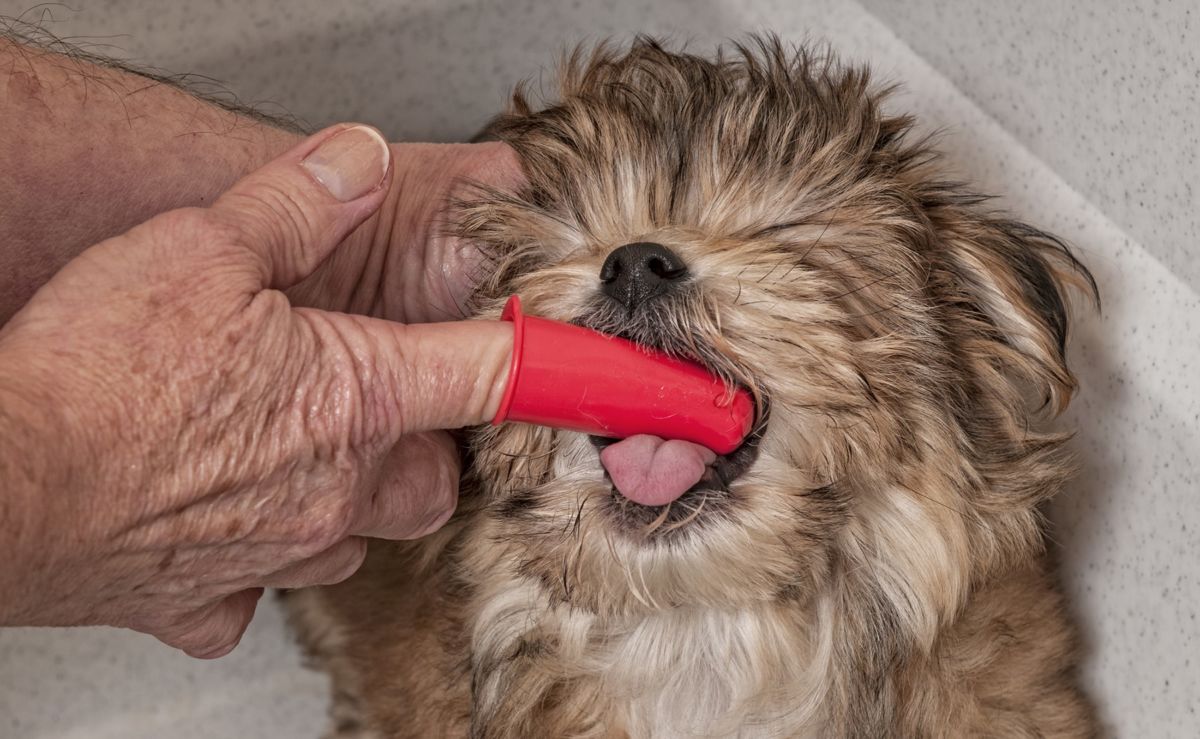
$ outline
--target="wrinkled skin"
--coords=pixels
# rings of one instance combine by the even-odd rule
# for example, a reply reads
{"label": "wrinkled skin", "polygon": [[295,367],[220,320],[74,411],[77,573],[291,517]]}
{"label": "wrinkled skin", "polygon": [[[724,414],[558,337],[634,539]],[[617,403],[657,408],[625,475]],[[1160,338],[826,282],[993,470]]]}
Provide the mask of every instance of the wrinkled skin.
{"label": "wrinkled skin", "polygon": [[523,180],[515,153],[506,145],[496,142],[475,144],[393,144],[394,177],[379,210],[351,234],[324,264],[286,293],[294,304],[367,315],[408,323],[455,320],[468,317],[467,303],[484,271],[477,244],[457,238],[447,230],[447,209],[454,198],[473,194],[476,183],[505,190]]}
{"label": "wrinkled skin", "polygon": [[[340,581],[356,570],[364,555],[364,537],[413,538],[438,528],[454,509],[459,461],[446,435],[421,433],[481,422],[493,412],[505,379],[512,334],[507,326],[482,322],[410,325],[293,306],[282,291],[293,286],[293,303],[427,321],[422,306],[466,292],[470,278],[428,278],[423,260],[442,257],[456,245],[421,231],[419,224],[440,206],[435,197],[397,208],[406,191],[392,182],[393,163],[380,153],[376,184],[343,202],[324,189],[301,161],[346,128],[320,133],[239,182],[210,207],[170,211],[88,250],[65,266],[0,332],[0,481],[5,489],[0,516],[6,565],[0,577],[0,623],[41,625],[108,624],[142,630],[197,657],[221,656],[237,645],[264,587],[294,587]],[[405,227],[432,247],[396,249],[392,230]],[[361,279],[394,264],[401,284],[375,283]]]}

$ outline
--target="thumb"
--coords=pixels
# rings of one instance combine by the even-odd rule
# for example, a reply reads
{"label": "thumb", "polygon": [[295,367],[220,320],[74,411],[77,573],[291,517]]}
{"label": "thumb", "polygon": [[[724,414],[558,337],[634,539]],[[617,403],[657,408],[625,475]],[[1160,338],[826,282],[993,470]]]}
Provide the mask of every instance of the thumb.
{"label": "thumb", "polygon": [[238,182],[211,205],[210,212],[233,230],[234,239],[261,259],[265,287],[282,289],[294,284],[314,270],[346,236],[378,209],[385,197],[392,173],[390,149],[379,131],[364,125],[341,125],[320,132]]}

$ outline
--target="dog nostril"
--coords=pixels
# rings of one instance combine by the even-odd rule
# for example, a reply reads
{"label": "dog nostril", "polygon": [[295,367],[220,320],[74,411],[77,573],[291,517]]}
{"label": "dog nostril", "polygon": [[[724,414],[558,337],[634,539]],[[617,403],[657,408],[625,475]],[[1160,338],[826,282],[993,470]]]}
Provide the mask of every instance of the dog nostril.
{"label": "dog nostril", "polygon": [[686,268],[680,267],[673,267],[656,256],[648,262],[648,266],[651,272],[661,279],[668,280],[672,280],[679,279],[686,274]]}
{"label": "dog nostril", "polygon": [[631,310],[650,298],[675,288],[687,274],[687,267],[679,256],[661,244],[646,242],[638,242],[619,247],[609,254],[600,271],[603,292],[623,304]]}

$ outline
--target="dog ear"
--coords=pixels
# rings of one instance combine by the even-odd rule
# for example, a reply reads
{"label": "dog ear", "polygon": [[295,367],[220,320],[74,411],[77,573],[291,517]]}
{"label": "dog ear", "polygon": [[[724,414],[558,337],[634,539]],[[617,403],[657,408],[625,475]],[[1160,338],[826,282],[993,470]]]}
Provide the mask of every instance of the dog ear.
{"label": "dog ear", "polygon": [[1064,410],[1077,385],[1065,361],[1070,319],[1068,293],[1072,287],[1086,293],[1098,304],[1098,294],[1094,279],[1060,239],[1023,223],[976,213],[968,209],[953,208],[953,212],[930,213],[934,221],[942,289],[949,291],[950,303],[961,307],[965,322],[975,327],[963,334],[964,350],[974,353],[972,359],[983,358],[988,366],[1001,365],[1033,388],[1056,414]]}

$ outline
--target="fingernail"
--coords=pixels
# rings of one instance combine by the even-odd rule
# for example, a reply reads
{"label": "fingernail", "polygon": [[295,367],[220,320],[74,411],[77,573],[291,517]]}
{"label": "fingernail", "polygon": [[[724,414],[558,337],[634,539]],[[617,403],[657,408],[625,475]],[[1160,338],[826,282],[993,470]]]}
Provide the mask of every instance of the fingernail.
{"label": "fingernail", "polygon": [[324,142],[302,161],[302,166],[339,201],[348,202],[360,198],[378,187],[385,177],[390,160],[390,151],[386,141],[373,129],[363,126],[354,126],[338,133]]}

